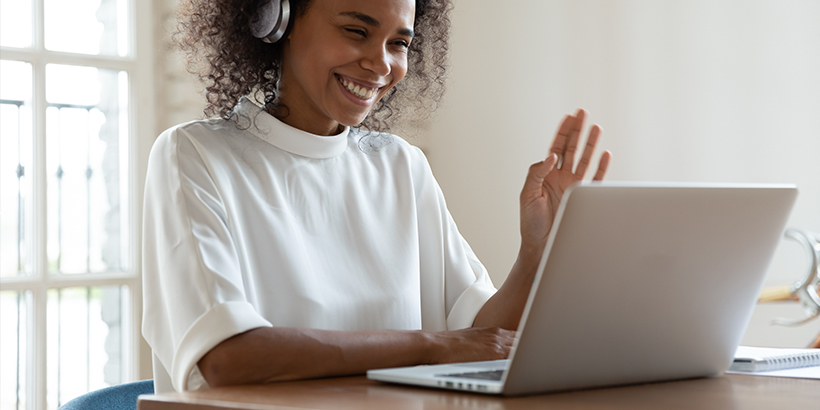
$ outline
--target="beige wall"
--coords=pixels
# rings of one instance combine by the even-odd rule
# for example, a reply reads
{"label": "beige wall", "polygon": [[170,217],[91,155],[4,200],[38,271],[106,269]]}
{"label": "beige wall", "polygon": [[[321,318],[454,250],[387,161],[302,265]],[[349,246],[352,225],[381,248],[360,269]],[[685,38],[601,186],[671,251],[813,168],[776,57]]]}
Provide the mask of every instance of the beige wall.
{"label": "beige wall", "polygon": [[[789,225],[820,232],[820,23],[820,3],[814,1],[734,0],[666,1],[644,0],[539,0],[506,2],[504,7],[491,0],[457,0],[453,20],[451,84],[444,105],[432,125],[429,158],[459,227],[491,273],[497,286],[503,281],[519,247],[517,197],[529,164],[541,160],[562,116],[580,106],[589,110],[591,119],[605,128],[603,146],[615,153],[609,180],[753,182],[786,182],[799,184],[800,196]],[[803,345],[820,331],[820,320],[796,329],[769,326],[768,321],[776,315],[801,315],[799,307],[788,305],[759,307],[745,342],[778,345]],[[804,260],[799,246],[788,243],[779,251],[768,278],[768,284],[788,284],[804,272]]]}

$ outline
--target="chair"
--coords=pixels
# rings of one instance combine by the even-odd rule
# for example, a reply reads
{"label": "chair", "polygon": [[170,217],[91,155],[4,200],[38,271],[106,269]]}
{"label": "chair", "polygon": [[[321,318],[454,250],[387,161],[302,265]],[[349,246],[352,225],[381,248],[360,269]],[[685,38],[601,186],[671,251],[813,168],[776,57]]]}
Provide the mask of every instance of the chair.
{"label": "chair", "polygon": [[73,399],[61,406],[58,410],[136,410],[137,402],[137,397],[142,394],[154,394],[154,385],[152,379],[151,379],[117,385],[93,391]]}

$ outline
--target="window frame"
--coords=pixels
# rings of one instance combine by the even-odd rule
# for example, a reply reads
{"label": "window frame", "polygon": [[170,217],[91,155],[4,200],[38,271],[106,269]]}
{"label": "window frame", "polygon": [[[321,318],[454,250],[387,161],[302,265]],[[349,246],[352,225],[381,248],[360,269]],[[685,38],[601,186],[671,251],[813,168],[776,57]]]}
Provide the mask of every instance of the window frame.
{"label": "window frame", "polygon": [[[27,323],[20,330],[26,332],[26,356],[20,363],[26,367],[26,397],[27,409],[47,409],[47,306],[48,290],[69,287],[128,286],[130,290],[129,326],[122,335],[129,338],[128,347],[123,358],[128,370],[124,373],[127,381],[137,380],[150,374],[150,351],[141,337],[142,299],[141,272],[141,231],[143,187],[150,149],[156,136],[155,122],[153,16],[152,1],[129,0],[129,56],[89,55],[46,50],[44,42],[44,0],[32,0],[32,42],[28,48],[0,47],[0,59],[29,63],[32,68],[32,171],[31,194],[33,205],[31,259],[32,275],[0,278],[0,290],[21,292],[30,291],[32,296],[31,310],[26,313]],[[125,271],[63,275],[53,275],[48,272],[48,258],[46,250],[47,230],[46,109],[47,111],[45,68],[49,64],[58,64],[86,66],[127,72],[129,89],[128,126],[128,188],[128,222],[129,244],[127,252],[130,267]]]}

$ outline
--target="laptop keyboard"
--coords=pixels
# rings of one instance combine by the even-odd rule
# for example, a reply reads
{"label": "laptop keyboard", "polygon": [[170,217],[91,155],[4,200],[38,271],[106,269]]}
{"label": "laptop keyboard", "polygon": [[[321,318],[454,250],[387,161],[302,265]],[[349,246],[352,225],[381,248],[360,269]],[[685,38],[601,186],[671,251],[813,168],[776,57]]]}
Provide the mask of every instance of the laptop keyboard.
{"label": "laptop keyboard", "polygon": [[443,377],[462,378],[472,379],[489,380],[501,381],[504,370],[491,370],[493,371],[488,371],[470,372],[462,373],[442,374],[437,376]]}

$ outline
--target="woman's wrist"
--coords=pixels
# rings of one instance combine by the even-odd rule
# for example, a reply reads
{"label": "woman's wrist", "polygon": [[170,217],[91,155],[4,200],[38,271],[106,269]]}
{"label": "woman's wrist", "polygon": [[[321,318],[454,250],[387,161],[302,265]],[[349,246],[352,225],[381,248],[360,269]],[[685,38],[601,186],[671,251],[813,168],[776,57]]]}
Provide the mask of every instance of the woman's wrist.
{"label": "woman's wrist", "polygon": [[526,244],[522,243],[512,271],[530,272],[534,273],[540,263],[544,250],[545,244],[541,243],[537,244]]}
{"label": "woman's wrist", "polygon": [[438,340],[436,332],[420,330],[415,332],[414,333],[414,346],[418,346],[418,352],[417,359],[418,364],[433,364],[438,362],[440,355],[441,344]]}

